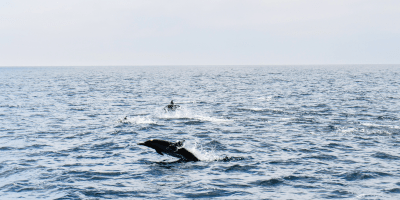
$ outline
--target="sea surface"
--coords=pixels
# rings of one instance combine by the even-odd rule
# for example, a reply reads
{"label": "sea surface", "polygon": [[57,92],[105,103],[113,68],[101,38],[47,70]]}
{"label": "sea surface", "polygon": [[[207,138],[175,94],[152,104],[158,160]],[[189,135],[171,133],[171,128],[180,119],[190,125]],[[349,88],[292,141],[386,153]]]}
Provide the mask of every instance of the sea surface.
{"label": "sea surface", "polygon": [[[0,199],[195,199],[400,199],[400,65],[333,65],[329,66],[169,66],[101,67],[1,67],[0,72]],[[155,150],[136,144],[150,139],[159,139],[173,142],[185,140],[184,146],[202,161],[196,162],[175,162],[177,158],[157,154]],[[172,100],[181,107],[174,112],[167,112],[163,109]]]}

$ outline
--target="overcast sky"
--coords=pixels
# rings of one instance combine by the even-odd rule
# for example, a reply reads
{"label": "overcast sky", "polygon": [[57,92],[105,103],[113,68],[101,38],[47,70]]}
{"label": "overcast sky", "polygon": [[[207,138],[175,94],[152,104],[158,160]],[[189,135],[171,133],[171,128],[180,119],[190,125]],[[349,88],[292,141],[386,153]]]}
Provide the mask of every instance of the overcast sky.
{"label": "overcast sky", "polygon": [[0,66],[64,66],[155,65],[238,65],[333,64],[400,64],[400,0],[213,0],[57,0],[0,0]]}

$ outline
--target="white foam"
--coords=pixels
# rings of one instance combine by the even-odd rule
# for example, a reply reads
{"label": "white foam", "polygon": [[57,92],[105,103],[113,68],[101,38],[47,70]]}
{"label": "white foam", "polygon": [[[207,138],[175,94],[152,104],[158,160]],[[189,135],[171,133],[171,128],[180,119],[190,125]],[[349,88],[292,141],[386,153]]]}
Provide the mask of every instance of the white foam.
{"label": "white foam", "polygon": [[162,112],[157,114],[159,118],[164,119],[176,119],[189,118],[193,118],[193,114],[190,112],[184,109],[178,109],[176,110],[171,112],[167,112],[163,111]]}
{"label": "white foam", "polygon": [[218,123],[225,122],[231,122],[232,120],[222,118],[210,117],[203,113],[195,113],[190,110],[186,109],[181,107],[175,111],[171,112],[164,112],[158,113],[158,117],[161,119],[192,119],[202,121],[206,121]]}
{"label": "white foam", "polygon": [[196,156],[199,160],[204,161],[209,161],[207,162],[218,160],[220,159],[220,156],[217,156],[214,149],[208,150],[203,149],[203,147],[196,142],[194,144],[189,142],[186,142],[186,140],[183,146],[185,148]]}
{"label": "white foam", "polygon": [[265,108],[259,108],[255,107],[253,108],[249,108],[249,110],[254,111],[265,111]]}
{"label": "white foam", "polygon": [[289,121],[293,118],[280,118],[281,121]]}
{"label": "white foam", "polygon": [[382,128],[380,127],[387,128],[396,129],[400,129],[400,126],[390,125],[384,125],[369,123],[362,123],[362,125],[370,127],[375,127]]}
{"label": "white foam", "polygon": [[349,133],[353,133],[357,130],[354,128],[340,128],[340,132],[343,133],[347,134]]}
{"label": "white foam", "polygon": [[196,119],[198,119],[202,121],[207,121],[219,123],[220,122],[230,122],[233,120],[225,119],[217,118],[213,117],[201,116],[196,116]]}
{"label": "white foam", "polygon": [[273,97],[271,96],[267,96],[269,97],[262,97],[258,98],[259,100],[270,101],[271,101]]}
{"label": "white foam", "polygon": [[144,116],[138,116],[131,118],[127,118],[123,120],[130,123],[139,124],[156,124],[156,122],[154,120],[147,116],[143,117]]}

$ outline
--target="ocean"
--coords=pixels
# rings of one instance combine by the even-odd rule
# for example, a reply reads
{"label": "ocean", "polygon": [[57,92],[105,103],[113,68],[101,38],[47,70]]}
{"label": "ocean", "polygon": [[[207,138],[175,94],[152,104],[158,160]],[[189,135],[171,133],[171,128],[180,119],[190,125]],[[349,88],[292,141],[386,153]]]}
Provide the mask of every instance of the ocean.
{"label": "ocean", "polygon": [[[159,66],[93,67],[1,67],[0,72],[0,199],[198,199],[400,199],[400,65],[314,65],[310,66]],[[178,158],[158,154],[155,150],[138,144],[151,139],[157,139],[175,142],[184,140],[184,147],[201,160],[197,162],[175,162]],[[163,109],[172,99],[179,107],[176,111],[168,112]]]}

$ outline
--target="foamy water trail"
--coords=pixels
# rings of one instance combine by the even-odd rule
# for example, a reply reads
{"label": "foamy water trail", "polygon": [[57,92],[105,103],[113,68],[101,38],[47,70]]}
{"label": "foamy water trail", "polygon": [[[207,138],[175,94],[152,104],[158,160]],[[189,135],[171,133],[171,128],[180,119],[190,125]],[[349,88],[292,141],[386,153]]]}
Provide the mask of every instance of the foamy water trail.
{"label": "foamy water trail", "polygon": [[221,159],[221,156],[218,156],[216,153],[214,148],[205,150],[202,145],[201,145],[196,142],[185,141],[184,145],[182,146],[185,148],[189,151],[193,153],[199,160],[208,162],[215,161]]}
{"label": "foamy water trail", "polygon": [[156,112],[155,117],[157,117],[160,119],[189,119],[203,121],[215,123],[232,122],[233,120],[223,118],[213,117],[213,116],[201,111],[196,111],[188,109],[184,107],[182,107],[174,111],[166,112],[164,111],[160,112]]}
{"label": "foamy water trail", "polygon": [[127,117],[122,120],[122,122],[136,124],[156,124],[156,121],[149,116],[137,116],[133,117]]}

